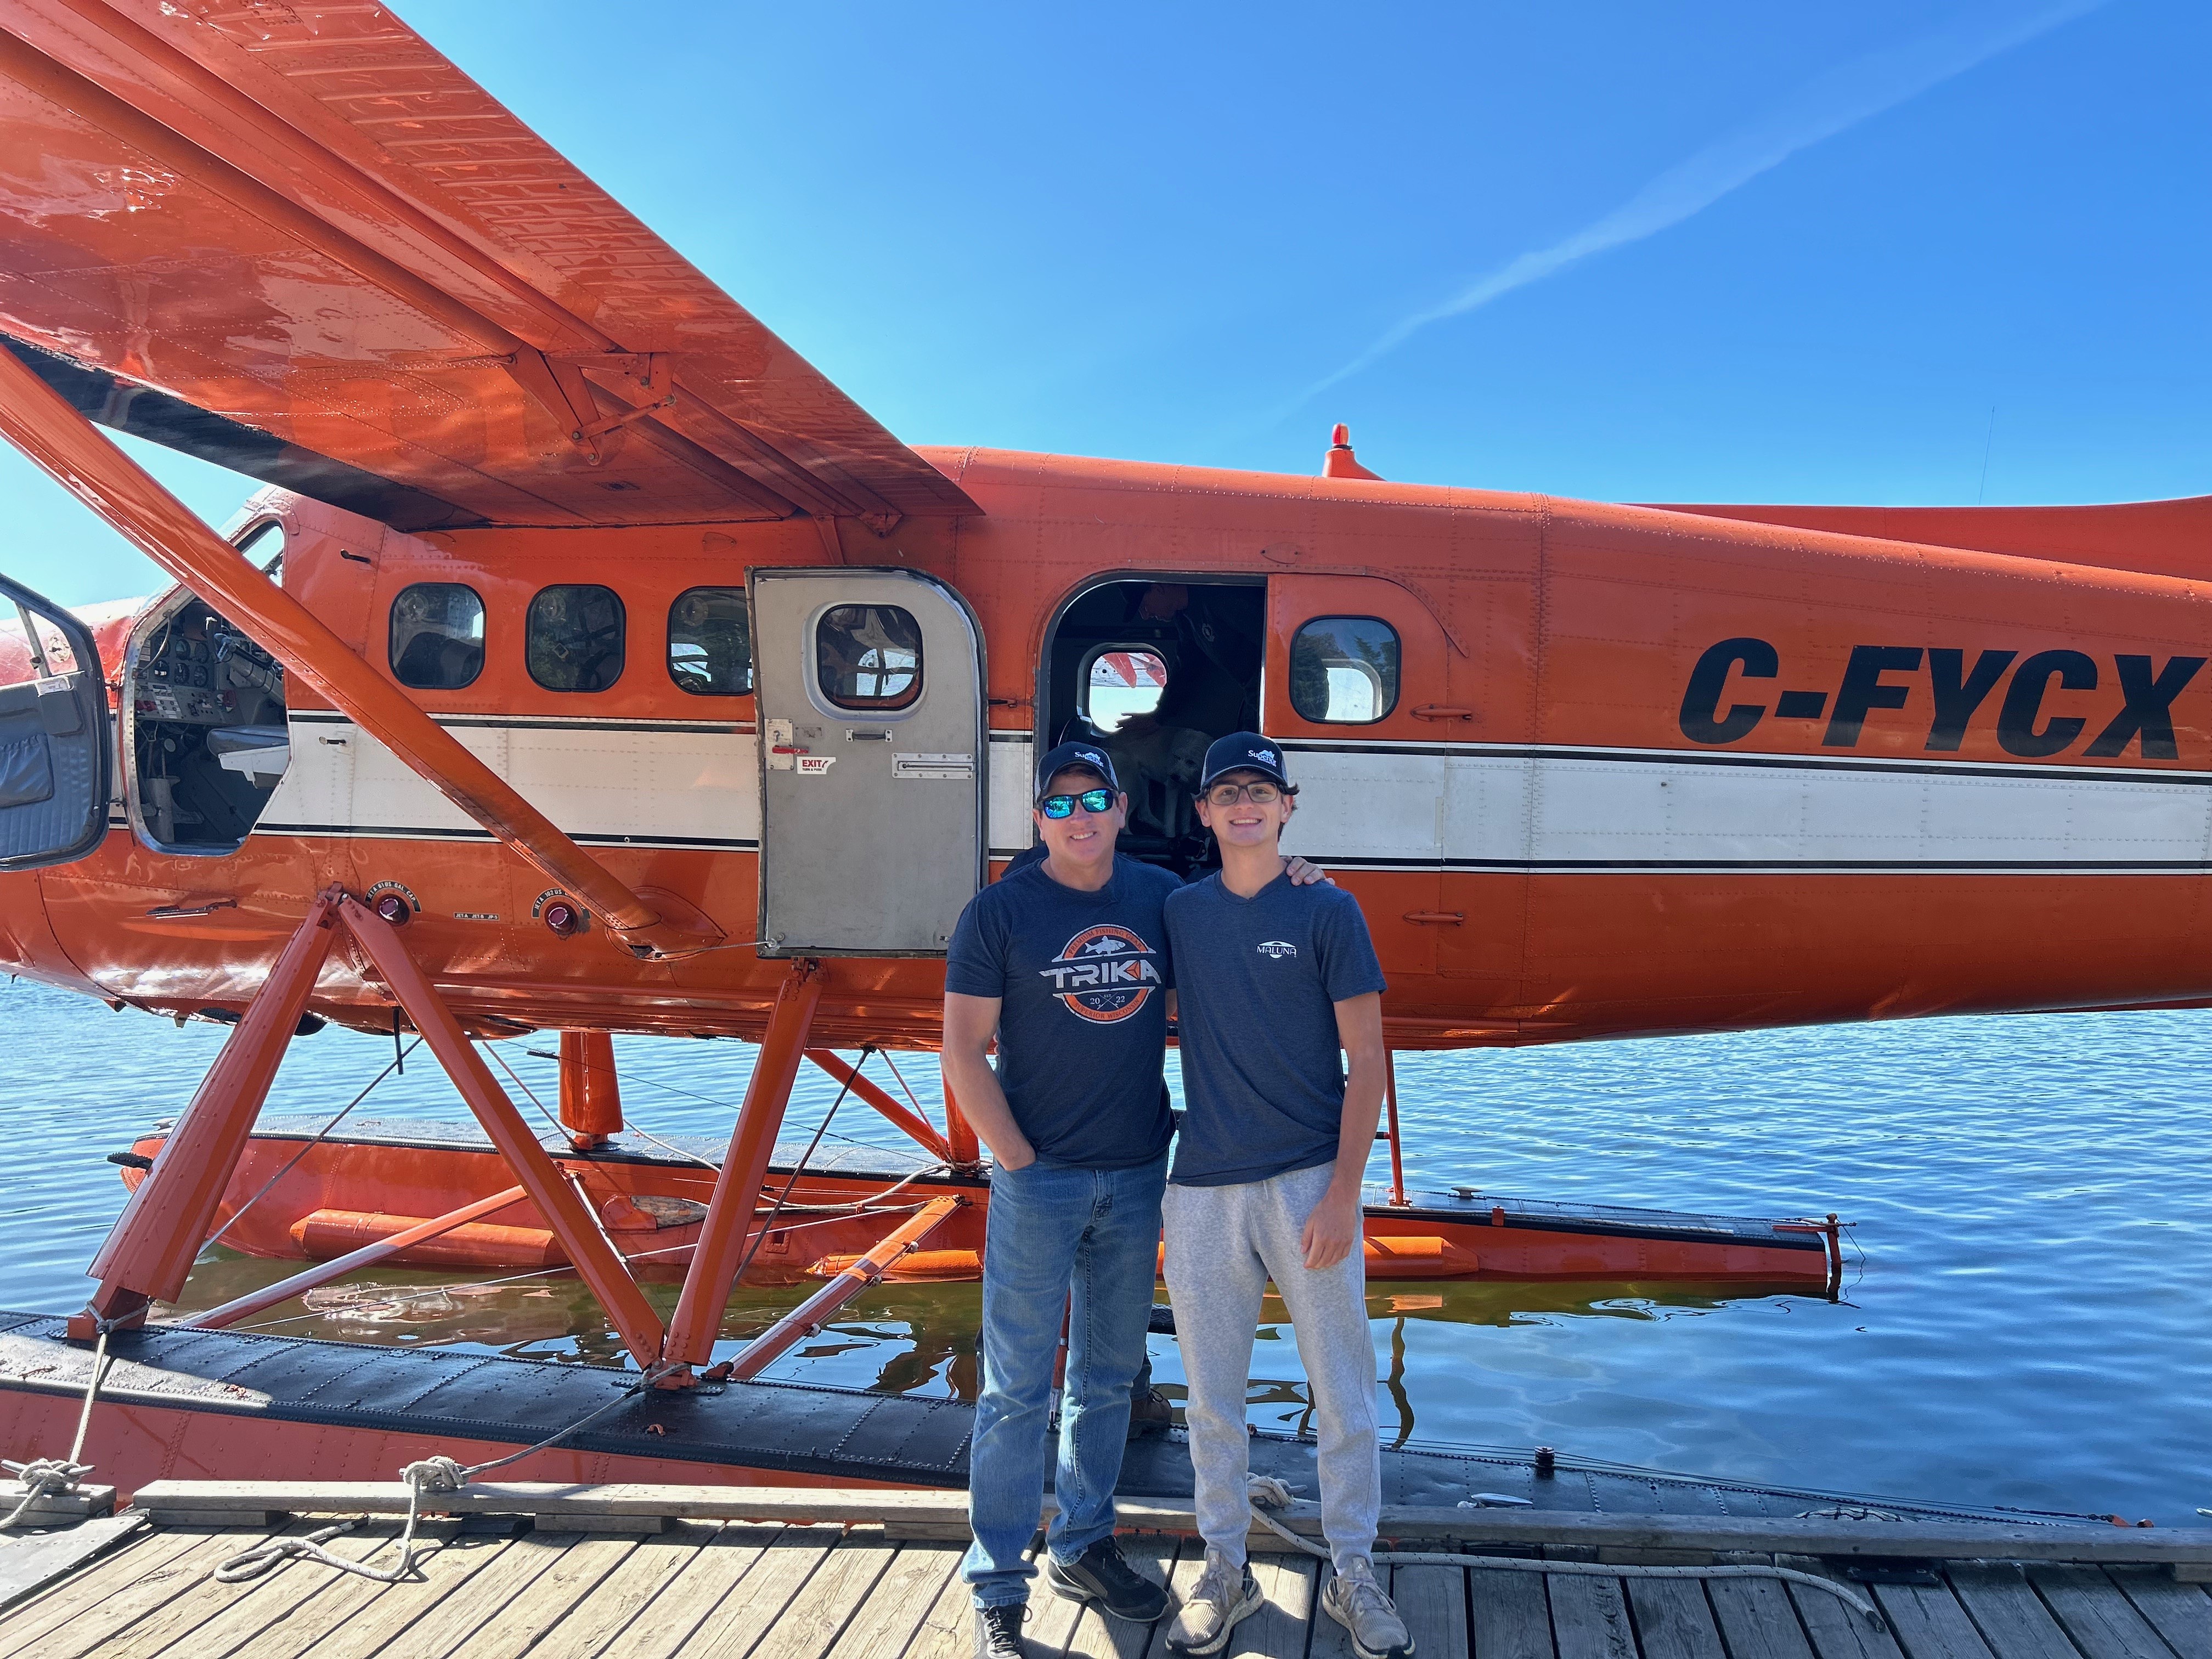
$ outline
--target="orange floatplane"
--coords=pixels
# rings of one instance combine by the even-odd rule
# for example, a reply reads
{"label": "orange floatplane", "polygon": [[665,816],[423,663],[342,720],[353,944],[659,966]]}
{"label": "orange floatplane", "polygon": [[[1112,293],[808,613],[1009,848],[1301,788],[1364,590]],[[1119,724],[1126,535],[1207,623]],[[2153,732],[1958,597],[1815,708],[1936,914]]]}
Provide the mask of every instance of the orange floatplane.
{"label": "orange floatplane", "polygon": [[[1128,850],[1182,871],[1204,860],[1188,787],[1210,736],[1255,724],[1281,739],[1308,790],[1290,841],[1358,896],[1389,975],[1385,1030],[1394,1049],[1464,1048],[1881,1018],[2196,1001],[2212,997],[2212,680],[2203,676],[2212,502],[1994,510],[1617,506],[1382,481],[1339,432],[1317,477],[903,446],[389,13],[348,0],[0,0],[0,430],[175,579],[151,602],[72,615],[9,583],[22,625],[0,634],[0,966],[91,997],[235,1029],[182,1119],[124,1157],[132,1190],[70,1337],[149,1342],[207,1239],[319,1261],[285,1295],[368,1261],[573,1267],[665,1391],[696,1385],[737,1275],[825,1278],[822,1291],[734,1361],[748,1376],[882,1274],[973,1275],[988,1187],[956,1101],[938,1123],[832,1050],[933,1048],[951,925],[978,885],[1028,847],[1030,757],[1071,732],[1109,744],[1134,795]],[[1676,1216],[1406,1190],[1393,1093],[1393,1179],[1367,1216],[1376,1276],[1668,1277],[1832,1290],[1834,1222]],[[255,1127],[285,1044],[319,1021],[422,1038],[475,1114],[474,1137]],[[763,1045],[727,1147],[690,1152],[625,1131],[608,1032],[753,1039]],[[813,1062],[908,1133],[921,1161],[779,1168],[775,1144],[795,1076]],[[102,423],[223,464],[269,484],[218,537],[96,430]],[[477,1039],[557,1030],[560,1133],[530,1127]],[[71,1410],[30,1363],[0,1362],[0,1442],[45,1440]],[[297,1404],[304,1436],[229,1437],[227,1453],[276,1474],[337,1429]],[[144,1402],[125,1483],[186,1456],[166,1407]],[[665,1317],[641,1280],[681,1280]]]}

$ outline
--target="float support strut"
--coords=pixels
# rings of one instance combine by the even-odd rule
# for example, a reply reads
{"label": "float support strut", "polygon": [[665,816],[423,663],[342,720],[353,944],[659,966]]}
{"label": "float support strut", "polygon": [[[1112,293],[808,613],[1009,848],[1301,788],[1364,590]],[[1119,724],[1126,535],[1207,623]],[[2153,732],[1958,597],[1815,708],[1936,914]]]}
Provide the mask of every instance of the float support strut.
{"label": "float support strut", "polygon": [[1410,1206],[1405,1185],[1394,1053],[1386,1045],[1385,1053],[1386,1102],[1390,1180],[1389,1204],[1401,1208]]}
{"label": "float support strut", "polygon": [[732,1361],[731,1378],[738,1381],[750,1380],[792,1346],[814,1333],[837,1310],[874,1283],[902,1256],[919,1249],[928,1236],[967,1201],[949,1194],[932,1200],[908,1221],[841,1271],[830,1282],[749,1343]]}
{"label": "float support strut", "polygon": [[942,1081],[947,1125],[946,1138],[951,1154],[951,1162],[957,1166],[972,1166],[980,1164],[981,1148],[976,1132],[960,1109],[948,1079]]}
{"label": "float support strut", "polygon": [[349,896],[341,910],[347,926],[403,1006],[568,1255],[568,1259],[597,1297],[641,1368],[650,1369],[662,1356],[664,1329],[651,1304],[584,1201],[526,1125],[443,1000],[414,962],[395,931],[372,911]]}
{"label": "float support strut", "polygon": [[795,963],[780,988],[767,1029],[672,1321],[664,1359],[675,1364],[702,1365],[709,1360],[756,1212],[759,1193],[805,1051],[812,1018],[823,988],[824,974],[818,962],[804,958]]}
{"label": "float support strut", "polygon": [[239,1321],[359,1269],[371,1266],[414,1245],[444,1235],[520,1201],[527,1195],[521,1187],[514,1187],[410,1227],[353,1251],[316,1264],[301,1273],[180,1322],[187,1328],[226,1329]]}
{"label": "float support strut", "polygon": [[892,1123],[940,1161],[954,1162],[951,1145],[922,1117],[896,1100],[830,1050],[808,1048],[805,1056],[810,1062],[850,1089],[851,1092]]}
{"label": "float support strut", "polygon": [[292,1036],[299,1023],[334,939],[342,890],[334,887],[321,894],[276,962],[88,1271],[100,1284],[88,1309],[70,1321],[70,1335],[89,1340],[100,1325],[141,1317],[152,1301],[173,1301],[180,1294]]}
{"label": "float support strut", "polygon": [[623,1113],[611,1034],[594,1030],[562,1030],[559,1050],[559,1121],[578,1151],[585,1151],[603,1145],[623,1129]]}

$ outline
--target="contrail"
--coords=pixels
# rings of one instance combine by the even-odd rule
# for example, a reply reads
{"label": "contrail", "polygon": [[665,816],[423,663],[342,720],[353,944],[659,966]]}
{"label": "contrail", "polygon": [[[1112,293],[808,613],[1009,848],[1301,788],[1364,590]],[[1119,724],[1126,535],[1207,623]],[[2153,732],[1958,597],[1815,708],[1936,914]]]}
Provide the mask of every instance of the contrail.
{"label": "contrail", "polygon": [[1306,389],[1284,414],[1374,363],[1427,325],[1483,307],[1509,292],[1532,284],[1588,256],[1639,240],[1681,222],[1800,151],[1842,132],[1991,58],[2106,3],[2106,0],[2065,0],[1996,26],[1958,24],[1901,46],[1870,54],[1817,76],[1763,119],[1723,138],[1656,177],[1628,201],[1582,229],[1548,247],[1519,255],[1441,305],[1404,318],[1354,359]]}

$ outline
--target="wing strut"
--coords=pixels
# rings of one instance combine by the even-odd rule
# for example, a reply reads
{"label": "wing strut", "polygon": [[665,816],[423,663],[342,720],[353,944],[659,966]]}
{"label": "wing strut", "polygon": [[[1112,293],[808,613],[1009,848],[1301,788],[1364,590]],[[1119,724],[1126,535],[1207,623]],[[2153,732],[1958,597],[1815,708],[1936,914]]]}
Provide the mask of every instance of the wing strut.
{"label": "wing strut", "polygon": [[0,351],[0,433],[180,582],[185,584],[432,784],[466,815],[577,898],[639,956],[681,956],[720,942],[723,933],[696,912],[672,916],[621,882],[308,611],[215,533],[12,354]]}

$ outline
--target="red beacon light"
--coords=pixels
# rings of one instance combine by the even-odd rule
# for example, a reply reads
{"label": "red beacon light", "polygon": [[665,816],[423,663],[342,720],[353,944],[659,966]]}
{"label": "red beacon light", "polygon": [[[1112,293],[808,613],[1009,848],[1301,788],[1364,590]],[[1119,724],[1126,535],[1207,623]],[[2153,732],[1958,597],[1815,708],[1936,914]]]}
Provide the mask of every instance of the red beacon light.
{"label": "red beacon light", "polygon": [[386,892],[375,897],[372,907],[375,915],[386,923],[395,927],[405,925],[411,918],[413,908],[404,896],[396,892]]}
{"label": "red beacon light", "polygon": [[580,932],[584,924],[583,914],[580,907],[567,900],[556,899],[546,904],[542,913],[542,921],[556,936],[565,938]]}

